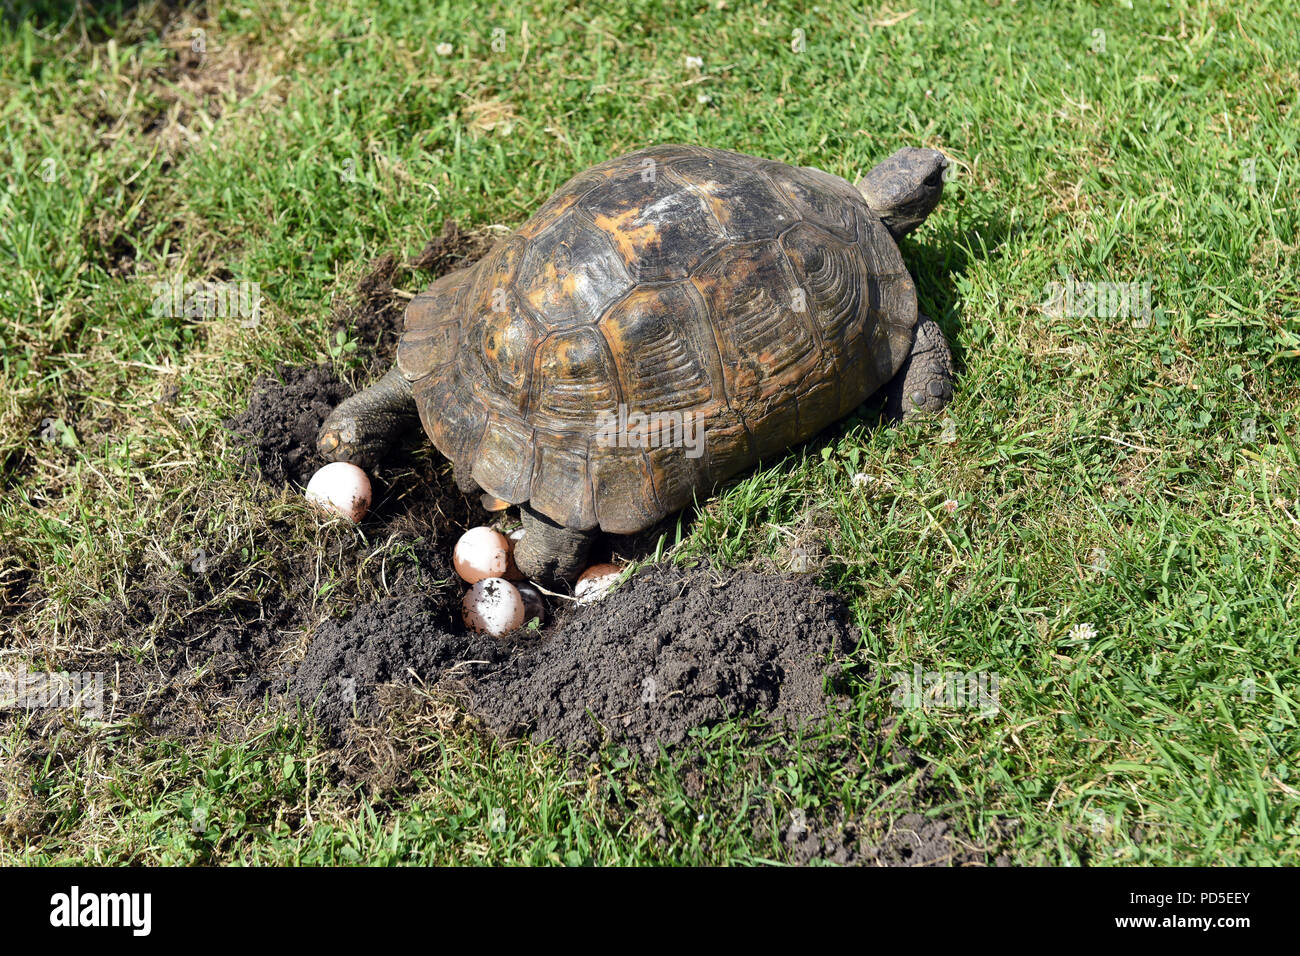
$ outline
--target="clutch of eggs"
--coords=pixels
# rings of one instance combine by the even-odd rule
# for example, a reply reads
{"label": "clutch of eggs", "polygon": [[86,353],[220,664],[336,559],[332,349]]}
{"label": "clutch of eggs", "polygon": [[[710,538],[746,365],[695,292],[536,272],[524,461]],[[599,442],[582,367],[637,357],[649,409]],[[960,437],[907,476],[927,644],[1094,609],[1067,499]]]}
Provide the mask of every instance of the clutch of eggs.
{"label": "clutch of eggs", "polygon": [[[471,586],[462,599],[462,615],[466,625],[476,631],[499,638],[533,619],[545,620],[545,604],[540,589],[524,579],[515,564],[513,551],[525,534],[521,528],[507,534],[488,527],[476,527],[464,532],[453,551],[453,566],[458,576]],[[575,587],[575,595],[579,604],[590,604],[603,598],[618,580],[624,570],[620,565],[605,563],[591,566],[579,577]]]}

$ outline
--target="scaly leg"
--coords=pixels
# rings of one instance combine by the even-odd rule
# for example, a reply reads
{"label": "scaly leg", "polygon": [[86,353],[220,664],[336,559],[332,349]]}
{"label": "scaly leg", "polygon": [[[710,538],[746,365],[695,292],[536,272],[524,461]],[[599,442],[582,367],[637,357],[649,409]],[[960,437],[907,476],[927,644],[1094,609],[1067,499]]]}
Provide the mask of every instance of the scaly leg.
{"label": "scaly leg", "polygon": [[951,350],[938,324],[928,317],[920,314],[915,330],[912,351],[893,379],[885,387],[887,399],[886,415],[892,419],[906,421],[918,415],[932,414],[941,410],[952,397],[955,368]]}
{"label": "scaly leg", "polygon": [[519,507],[525,533],[515,550],[515,564],[526,577],[544,583],[573,582],[584,569],[591,544],[596,535],[595,531],[576,531],[562,526],[524,504]]}
{"label": "scaly leg", "polygon": [[318,434],[317,447],[322,456],[331,461],[350,461],[364,468],[370,468],[382,461],[397,439],[410,427],[418,427],[416,406],[411,385],[398,368],[394,367],[378,382],[342,401],[328,417]]}

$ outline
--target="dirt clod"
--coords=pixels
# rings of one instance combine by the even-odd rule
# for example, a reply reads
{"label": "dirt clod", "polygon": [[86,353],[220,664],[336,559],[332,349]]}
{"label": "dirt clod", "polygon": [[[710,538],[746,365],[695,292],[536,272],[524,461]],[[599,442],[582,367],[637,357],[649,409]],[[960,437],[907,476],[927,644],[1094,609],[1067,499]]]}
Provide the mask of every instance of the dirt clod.
{"label": "dirt clod", "polygon": [[352,389],[340,381],[328,366],[297,368],[281,365],[273,375],[262,374],[254,381],[248,408],[226,425],[246,440],[245,462],[248,468],[275,486],[295,485],[305,487],[313,473],[326,463],[315,450],[316,435],[325,419],[337,404],[352,393]]}

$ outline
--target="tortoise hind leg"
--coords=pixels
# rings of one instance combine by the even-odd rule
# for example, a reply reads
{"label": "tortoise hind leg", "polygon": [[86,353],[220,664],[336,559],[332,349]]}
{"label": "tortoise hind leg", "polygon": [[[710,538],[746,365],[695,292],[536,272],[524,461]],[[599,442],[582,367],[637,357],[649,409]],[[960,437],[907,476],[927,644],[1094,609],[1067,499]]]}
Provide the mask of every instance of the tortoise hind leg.
{"label": "tortoise hind leg", "polygon": [[912,351],[895,376],[885,387],[886,400],[885,415],[894,420],[907,421],[917,416],[934,413],[942,409],[952,397],[955,366],[951,350],[939,325],[927,316],[919,315],[915,329]]}
{"label": "tortoise hind leg", "polygon": [[596,531],[576,531],[562,526],[524,504],[519,507],[525,532],[514,553],[516,566],[525,577],[545,583],[573,582],[584,569],[591,544],[595,537]]}
{"label": "tortoise hind leg", "polygon": [[403,432],[415,425],[417,412],[411,384],[395,366],[378,382],[341,402],[327,418],[318,434],[317,449],[329,461],[349,461],[367,469],[380,462]]}

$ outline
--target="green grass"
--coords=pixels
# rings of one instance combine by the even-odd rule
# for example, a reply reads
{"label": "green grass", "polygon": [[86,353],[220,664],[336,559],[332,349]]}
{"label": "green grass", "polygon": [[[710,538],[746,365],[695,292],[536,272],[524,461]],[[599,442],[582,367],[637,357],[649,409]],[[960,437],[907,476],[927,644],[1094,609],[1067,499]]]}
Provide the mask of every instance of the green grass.
{"label": "green grass", "polygon": [[[266,516],[237,470],[220,422],[243,405],[251,378],[277,361],[322,361],[330,348],[330,302],[374,255],[415,251],[450,217],[469,227],[518,226],[562,180],[593,163],[652,142],[690,141],[823,168],[851,180],[902,144],[941,147],[957,164],[941,207],[903,247],[923,304],[957,343],[964,369],[948,419],[897,431],[861,419],[728,487],[686,532],[682,550],[739,563],[782,556],[792,540],[816,530],[835,554],[824,581],[848,596],[864,639],[857,657],[883,675],[840,722],[793,750],[731,726],[699,740],[692,758],[636,764],[615,753],[572,765],[542,747],[490,745],[425,711],[387,733],[403,750],[392,778],[354,777],[297,721],[269,716],[196,741],[163,741],[134,725],[64,727],[33,760],[28,729],[16,722],[0,746],[7,795],[0,862],[745,862],[783,859],[773,828],[750,825],[755,807],[777,820],[796,808],[874,819],[916,778],[866,741],[880,724],[925,760],[945,814],[1019,863],[1296,863],[1300,847],[1296,631],[1292,623],[1300,549],[1296,451],[1300,309],[1296,197],[1300,42],[1288,4],[1257,2],[919,4],[867,10],[831,3],[422,4],[252,0],[189,10],[38,5],[0,25],[0,601],[27,599],[0,620],[0,648],[52,668],[82,644],[114,640],[90,628],[94,606],[128,586],[126,569],[195,535],[249,541]],[[261,326],[151,315],[152,283],[176,277],[256,280],[269,304]],[[999,674],[1000,714],[895,708],[886,676],[921,668]],[[1151,321],[1049,314],[1047,284],[1066,280],[1151,284]],[[190,70],[178,66],[198,28],[207,50]],[[506,809],[503,833],[484,825],[493,807]]]}

